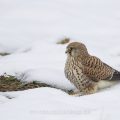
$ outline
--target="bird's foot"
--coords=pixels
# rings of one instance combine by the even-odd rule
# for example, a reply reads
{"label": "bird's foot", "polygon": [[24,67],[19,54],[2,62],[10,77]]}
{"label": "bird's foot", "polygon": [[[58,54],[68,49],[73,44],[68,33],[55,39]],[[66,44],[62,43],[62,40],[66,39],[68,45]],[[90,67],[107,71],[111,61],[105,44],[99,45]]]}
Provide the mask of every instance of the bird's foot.
{"label": "bird's foot", "polygon": [[84,94],[77,89],[75,89],[75,91],[74,89],[70,95],[72,96],[79,97],[77,96],[82,96]]}
{"label": "bird's foot", "polygon": [[70,95],[76,97],[82,96],[84,95],[80,92],[78,93],[74,93]]}

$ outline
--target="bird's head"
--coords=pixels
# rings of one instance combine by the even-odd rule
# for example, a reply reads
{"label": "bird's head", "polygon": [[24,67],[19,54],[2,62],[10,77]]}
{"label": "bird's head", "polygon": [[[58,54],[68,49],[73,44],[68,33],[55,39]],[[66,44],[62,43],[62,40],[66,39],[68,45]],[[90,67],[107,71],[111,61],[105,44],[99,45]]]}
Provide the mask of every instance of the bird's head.
{"label": "bird's head", "polygon": [[69,44],[66,49],[66,53],[70,56],[75,57],[83,57],[88,55],[88,52],[86,47],[83,43],[77,42],[73,42]]}

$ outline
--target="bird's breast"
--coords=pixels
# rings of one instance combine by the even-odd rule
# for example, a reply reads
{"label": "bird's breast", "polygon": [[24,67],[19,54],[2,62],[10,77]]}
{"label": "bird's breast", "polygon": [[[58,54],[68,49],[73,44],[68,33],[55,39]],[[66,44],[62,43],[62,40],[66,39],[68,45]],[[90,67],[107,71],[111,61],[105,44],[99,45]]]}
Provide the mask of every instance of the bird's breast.
{"label": "bird's breast", "polygon": [[86,76],[83,74],[82,69],[83,67],[81,63],[73,59],[67,59],[65,67],[65,75],[67,79],[71,81],[71,82],[75,84],[75,83],[80,84],[80,82],[84,80]]}

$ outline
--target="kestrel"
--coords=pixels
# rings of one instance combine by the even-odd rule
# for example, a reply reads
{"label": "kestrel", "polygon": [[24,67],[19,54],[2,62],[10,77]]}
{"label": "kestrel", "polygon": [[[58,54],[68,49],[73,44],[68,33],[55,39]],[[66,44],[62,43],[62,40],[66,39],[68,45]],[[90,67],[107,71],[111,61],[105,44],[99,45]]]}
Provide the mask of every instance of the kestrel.
{"label": "kestrel", "polygon": [[67,56],[67,60],[65,66],[65,74],[66,78],[72,82],[77,89],[77,91],[73,94],[79,95],[83,95],[92,94],[98,91],[99,89],[107,87],[111,85],[112,85],[118,81],[116,80],[120,80],[120,72],[114,69],[108,65],[103,62],[98,58],[89,54],[87,49],[85,45],[82,43],[77,42],[73,42],[69,44],[66,49]]}

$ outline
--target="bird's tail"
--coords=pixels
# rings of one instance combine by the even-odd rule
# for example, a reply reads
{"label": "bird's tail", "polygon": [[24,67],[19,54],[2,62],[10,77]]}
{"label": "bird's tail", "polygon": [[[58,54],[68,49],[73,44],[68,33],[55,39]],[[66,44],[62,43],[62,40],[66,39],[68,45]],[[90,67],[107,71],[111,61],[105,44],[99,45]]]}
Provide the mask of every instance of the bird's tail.
{"label": "bird's tail", "polygon": [[116,70],[114,71],[116,72],[114,72],[112,77],[111,80],[120,80],[120,72]]}

